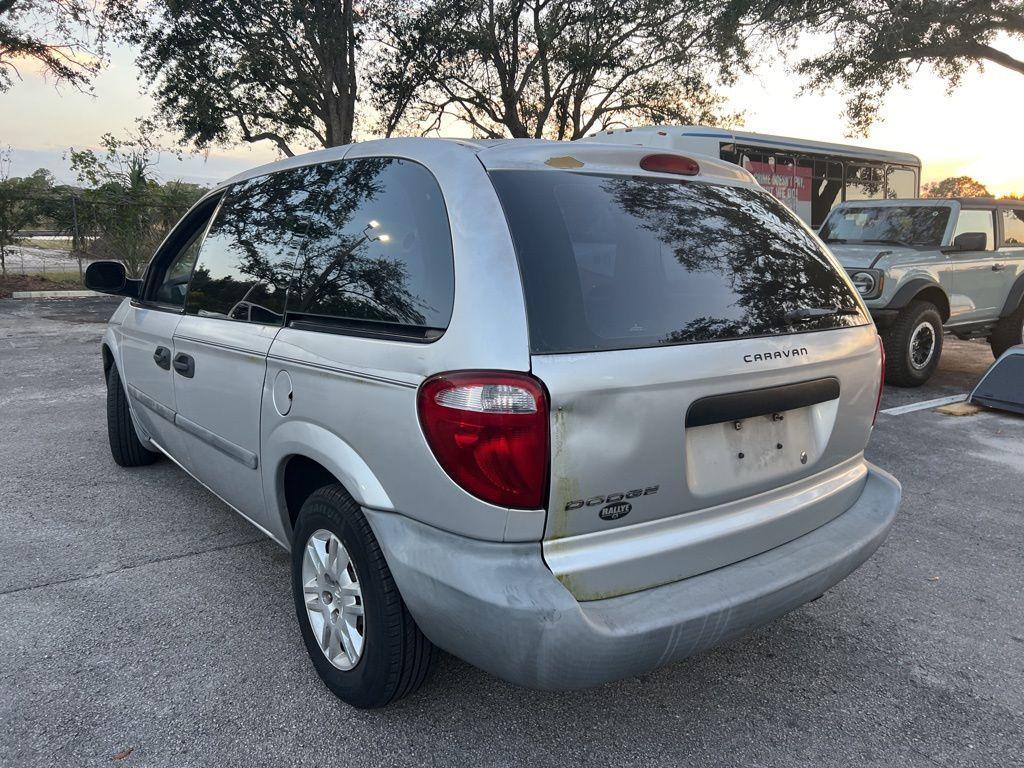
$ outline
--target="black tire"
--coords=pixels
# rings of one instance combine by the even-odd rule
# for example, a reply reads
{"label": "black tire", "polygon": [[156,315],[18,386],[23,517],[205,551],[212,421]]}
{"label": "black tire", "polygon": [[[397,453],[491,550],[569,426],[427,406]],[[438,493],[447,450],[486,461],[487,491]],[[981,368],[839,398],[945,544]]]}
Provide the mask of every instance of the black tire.
{"label": "black tire", "polygon": [[123,467],[137,467],[151,464],[157,459],[159,454],[146,448],[139,439],[132,420],[126,395],[116,365],[112,365],[107,375],[107,424],[108,438],[112,457],[117,464]]}
{"label": "black tire", "polygon": [[[933,374],[939,363],[943,341],[942,317],[935,305],[927,301],[913,300],[901,311],[893,325],[882,333],[886,356],[886,383],[904,387],[917,387],[925,383]],[[925,323],[931,326],[931,355],[925,360],[920,360],[922,342],[927,339],[928,330],[923,328],[915,341],[915,332]],[[916,342],[916,347],[911,346]]]}
{"label": "black tire", "polygon": [[994,356],[998,358],[1009,348],[1024,343],[1024,301],[1013,313],[1001,319],[994,329],[989,339],[989,343]]}
{"label": "black tire", "polygon": [[[330,690],[346,703],[359,708],[375,708],[384,706],[413,692],[422,684],[432,664],[434,647],[422,633],[404,603],[380,547],[364,515],[341,485],[333,484],[314,491],[302,506],[295,528],[292,549],[292,586],[297,619],[307,651],[318,674]],[[350,557],[361,591],[363,645],[362,652],[354,666],[344,671],[331,663],[316,638],[307,610],[303,589],[302,568],[306,545],[312,535],[322,529],[331,532],[339,539]]]}

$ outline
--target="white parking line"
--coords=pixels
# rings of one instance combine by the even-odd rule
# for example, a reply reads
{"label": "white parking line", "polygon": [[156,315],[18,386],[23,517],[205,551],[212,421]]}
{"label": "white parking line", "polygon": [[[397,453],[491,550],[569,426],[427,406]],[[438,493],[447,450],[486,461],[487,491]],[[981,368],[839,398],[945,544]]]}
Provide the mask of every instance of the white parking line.
{"label": "white parking line", "polygon": [[881,414],[893,416],[906,414],[912,412],[965,401],[970,396],[966,393],[964,394],[954,395],[885,409],[880,411]]}

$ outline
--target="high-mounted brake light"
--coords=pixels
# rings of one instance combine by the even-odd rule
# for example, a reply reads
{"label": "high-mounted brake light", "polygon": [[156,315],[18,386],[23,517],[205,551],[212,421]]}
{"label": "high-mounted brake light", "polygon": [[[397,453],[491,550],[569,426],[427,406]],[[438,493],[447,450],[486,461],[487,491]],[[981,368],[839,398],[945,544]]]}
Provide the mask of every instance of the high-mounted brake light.
{"label": "high-mounted brake light", "polygon": [[640,162],[640,167],[647,171],[691,176],[700,174],[700,166],[695,160],[683,156],[668,154],[651,154],[643,157]]}
{"label": "high-mounted brake light", "polygon": [[517,373],[468,371],[436,375],[424,382],[419,391],[417,404],[420,422],[427,441],[439,464],[460,487],[482,500],[501,506],[534,509],[544,506],[548,483],[549,439],[547,395],[541,383],[529,375]]}
{"label": "high-mounted brake light", "polygon": [[885,372],[886,362],[884,344],[881,337],[878,335],[878,340],[881,358],[881,368],[880,379],[876,401],[875,411],[872,423],[872,427],[876,423],[879,412],[880,406],[885,380]]}

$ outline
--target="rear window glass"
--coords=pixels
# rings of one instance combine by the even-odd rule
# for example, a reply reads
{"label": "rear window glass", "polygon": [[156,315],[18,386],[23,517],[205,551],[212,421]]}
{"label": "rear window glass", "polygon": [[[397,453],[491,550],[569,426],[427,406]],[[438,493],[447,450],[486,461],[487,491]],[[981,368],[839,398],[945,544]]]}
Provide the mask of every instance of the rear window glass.
{"label": "rear window glass", "polygon": [[948,223],[951,209],[947,206],[857,206],[833,211],[818,233],[826,242],[853,243],[857,242],[936,247],[940,245]]}
{"label": "rear window glass", "polygon": [[1015,247],[1024,246],[1024,209],[1003,209],[1002,213],[1003,221],[1003,244]]}
{"label": "rear window glass", "polygon": [[636,348],[786,334],[859,325],[867,322],[850,287],[826,254],[780,202],[760,190],[690,181],[546,171],[495,171],[490,175],[501,199],[518,253],[526,297],[532,349],[536,354]]}
{"label": "rear window glass", "polygon": [[316,321],[336,321],[348,324],[383,323],[407,329],[424,329],[428,338],[436,337],[449,324],[454,302],[454,263],[449,221],[441,191],[431,172],[416,162],[393,158],[365,158],[341,162],[323,189],[319,213],[311,219],[298,260],[288,302],[289,316]]}

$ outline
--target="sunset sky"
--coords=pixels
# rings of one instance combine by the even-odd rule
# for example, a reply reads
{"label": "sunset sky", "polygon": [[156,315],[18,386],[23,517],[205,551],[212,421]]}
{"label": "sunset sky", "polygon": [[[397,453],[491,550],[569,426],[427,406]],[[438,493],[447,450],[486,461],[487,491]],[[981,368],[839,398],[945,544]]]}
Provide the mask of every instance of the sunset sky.
{"label": "sunset sky", "polygon": [[[947,95],[945,84],[926,69],[919,72],[909,88],[890,92],[880,121],[866,139],[848,140],[841,115],[842,99],[836,94],[798,96],[800,80],[778,63],[767,62],[728,90],[731,109],[745,112],[745,130],[908,151],[922,157],[924,182],[954,175],[970,175],[983,182],[995,195],[1024,191],[1024,161],[1020,147],[1024,121],[1024,77],[994,65],[972,72],[955,92]],[[12,175],[23,175],[39,167],[47,167],[64,181],[70,181],[62,155],[69,148],[95,147],[102,133],[122,134],[133,126],[134,118],[148,114],[152,103],[141,92],[131,49],[115,49],[111,64],[94,82],[94,97],[51,85],[28,67],[23,67],[23,79],[0,97],[0,146],[12,146]],[[159,172],[164,179],[180,178],[209,184],[251,166],[276,159],[278,153],[267,143],[255,146],[211,151],[208,158],[193,156],[181,162],[163,157]],[[1024,58],[1024,44],[1001,43],[1001,49]]]}

